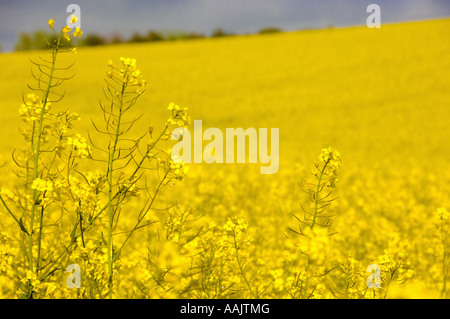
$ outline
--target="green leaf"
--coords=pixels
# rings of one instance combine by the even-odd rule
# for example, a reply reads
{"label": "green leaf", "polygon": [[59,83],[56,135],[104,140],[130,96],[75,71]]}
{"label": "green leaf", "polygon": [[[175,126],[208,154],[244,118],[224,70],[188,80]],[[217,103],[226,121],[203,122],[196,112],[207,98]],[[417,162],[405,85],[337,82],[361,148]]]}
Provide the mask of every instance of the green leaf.
{"label": "green leaf", "polygon": [[77,227],[77,222],[74,226],[74,227],[70,234],[71,239],[74,240],[75,238],[76,231]]}
{"label": "green leaf", "polygon": [[119,249],[114,255],[112,260],[113,264],[120,256],[121,254],[121,250],[123,249]]}
{"label": "green leaf", "polygon": [[19,225],[20,229],[28,235],[30,235],[24,225],[23,222],[22,218],[20,218],[19,221]]}

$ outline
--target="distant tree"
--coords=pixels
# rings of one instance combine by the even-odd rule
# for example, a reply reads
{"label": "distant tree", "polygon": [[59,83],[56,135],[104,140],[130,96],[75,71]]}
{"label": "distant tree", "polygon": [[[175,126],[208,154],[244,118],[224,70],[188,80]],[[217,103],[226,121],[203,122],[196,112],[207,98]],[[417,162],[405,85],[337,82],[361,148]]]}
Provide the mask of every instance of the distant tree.
{"label": "distant tree", "polygon": [[33,43],[32,45],[33,49],[41,50],[45,50],[49,47],[49,43],[53,42],[55,38],[53,35],[46,32],[41,31],[37,31],[35,32],[34,32],[32,41]]}
{"label": "distant tree", "polygon": [[115,32],[111,38],[111,39],[110,43],[113,44],[117,44],[125,42],[125,41],[120,34],[116,33]]}
{"label": "distant tree", "polygon": [[261,34],[265,34],[274,33],[282,32],[282,30],[276,27],[266,27],[262,29],[257,33]]}
{"label": "distant tree", "polygon": [[181,40],[192,39],[203,38],[207,37],[204,34],[193,32],[178,31],[174,31],[168,33],[165,38],[170,41]]}
{"label": "distant tree", "polygon": [[163,35],[161,33],[151,30],[147,33],[146,40],[147,41],[153,42],[156,41],[163,41],[164,39]]}
{"label": "distant tree", "polygon": [[187,38],[186,37],[186,33],[182,31],[172,31],[167,34],[166,39],[172,41],[183,39]]}
{"label": "distant tree", "polygon": [[188,39],[192,39],[203,38],[207,37],[203,34],[194,32],[189,32],[191,33],[187,33],[185,38]]}
{"label": "distant tree", "polygon": [[145,42],[146,40],[146,38],[140,34],[138,33],[134,33],[131,38],[130,38],[128,42],[135,43]]}
{"label": "distant tree", "polygon": [[92,34],[85,37],[81,40],[80,45],[85,46],[97,46],[106,44],[106,43],[105,39],[100,36],[95,34]]}
{"label": "distant tree", "polygon": [[26,33],[21,33],[19,36],[19,38],[14,47],[15,50],[18,51],[32,50],[33,48],[33,42],[30,36]]}
{"label": "distant tree", "polygon": [[225,31],[221,28],[217,28],[212,32],[211,37],[219,37],[232,35],[234,34]]}
{"label": "distant tree", "polygon": [[[32,50],[40,50],[47,49],[50,44],[56,44],[57,38],[55,34],[47,32],[41,31],[36,31],[31,35],[25,33],[21,33],[18,40],[13,48],[17,51]],[[62,39],[61,45],[65,47],[72,47],[73,43],[66,40]]]}

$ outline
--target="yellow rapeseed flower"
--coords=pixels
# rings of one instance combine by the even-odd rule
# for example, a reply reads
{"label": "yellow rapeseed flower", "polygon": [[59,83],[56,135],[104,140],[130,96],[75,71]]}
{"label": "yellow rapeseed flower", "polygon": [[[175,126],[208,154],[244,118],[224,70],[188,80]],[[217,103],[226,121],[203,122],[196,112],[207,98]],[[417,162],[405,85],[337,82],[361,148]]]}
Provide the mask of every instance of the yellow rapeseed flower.
{"label": "yellow rapeseed flower", "polygon": [[79,19],[78,18],[76,15],[72,15],[71,18],[70,23],[72,24],[78,22]]}
{"label": "yellow rapeseed flower", "polygon": [[71,28],[68,26],[65,26],[62,30],[63,34],[64,33],[63,37],[68,41],[72,40],[70,38],[69,32],[71,31]]}
{"label": "yellow rapeseed flower", "polygon": [[73,36],[76,37],[81,37],[83,32],[82,31],[78,26],[74,32],[73,31]]}
{"label": "yellow rapeseed flower", "polygon": [[41,192],[48,191],[53,191],[53,183],[50,181],[43,180],[39,178],[38,178],[34,180],[31,187],[33,189],[35,189]]}

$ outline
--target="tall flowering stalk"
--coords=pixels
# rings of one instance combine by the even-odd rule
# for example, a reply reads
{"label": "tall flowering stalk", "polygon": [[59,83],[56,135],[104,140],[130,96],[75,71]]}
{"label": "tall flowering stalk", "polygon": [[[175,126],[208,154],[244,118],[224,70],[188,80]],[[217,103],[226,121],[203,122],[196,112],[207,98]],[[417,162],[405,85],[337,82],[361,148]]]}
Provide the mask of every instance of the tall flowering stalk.
{"label": "tall flowering stalk", "polygon": [[[186,108],[170,103],[168,108],[171,113],[161,133],[154,139],[152,130],[138,138],[128,136],[138,119],[129,119],[128,114],[144,91],[146,84],[134,58],[120,58],[121,67],[116,67],[110,60],[106,76],[105,101],[99,104],[105,121],[103,128],[93,122],[95,130],[108,137],[107,147],[97,147],[90,137],[86,139],[74,130],[74,122],[80,120],[78,114],[67,111],[57,111],[52,107],[65,96],[55,89],[70,78],[60,74],[70,68],[57,66],[58,53],[77,50],[61,45],[70,41],[72,36],[79,37],[83,34],[78,28],[70,35],[71,29],[66,25],[58,34],[54,29],[55,20],[51,19],[47,23],[57,36],[55,42],[49,43],[52,59],[33,62],[40,73],[32,73],[37,82],[36,87],[28,86],[37,93],[27,94],[19,110],[20,116],[24,123],[23,135],[29,146],[13,154],[14,161],[18,165],[22,186],[14,192],[1,188],[0,201],[21,231],[25,241],[26,268],[20,266],[14,269],[20,279],[19,289],[23,298],[39,298],[49,295],[74,296],[85,298],[113,296],[114,269],[119,260],[123,247],[137,230],[149,225],[144,223],[146,217],[152,209],[158,195],[165,186],[181,180],[188,170],[182,161],[172,162],[170,149],[163,149],[160,142],[166,141],[175,127],[186,126],[191,122]],[[118,245],[112,240],[121,215],[130,199],[147,192],[148,196],[140,210],[134,228],[116,233],[125,234],[125,239]],[[75,261],[84,264],[83,276],[88,281],[75,292],[60,284],[66,267]],[[80,161],[96,160],[105,163],[104,170],[93,173],[79,168]],[[153,190],[145,183],[138,183],[147,171],[155,172],[158,182]],[[50,233],[44,230],[57,225]],[[108,222],[104,223],[103,215],[107,215]],[[52,239],[45,236],[47,232],[52,234]],[[76,22],[77,18],[73,16],[71,22]],[[96,152],[107,156],[97,156]]]}
{"label": "tall flowering stalk", "polygon": [[322,214],[326,209],[335,199],[330,197],[336,186],[336,182],[338,181],[337,172],[341,165],[341,160],[339,152],[330,147],[329,148],[323,149],[318,161],[314,163],[315,168],[311,172],[311,176],[305,183],[305,192],[309,194],[311,202],[313,203],[313,209],[311,212],[303,208],[304,214],[305,212],[304,219],[311,229],[313,228],[320,217],[326,217],[326,222],[320,226],[328,226],[329,216],[323,216]]}
{"label": "tall flowering stalk", "polygon": [[[39,69],[39,76],[33,75],[37,81],[37,87],[31,88],[43,94],[42,97],[32,94],[27,95],[28,101],[25,101],[21,108],[21,113],[25,122],[31,126],[31,130],[26,132],[30,146],[31,151],[29,155],[32,159],[31,171],[32,170],[31,178],[33,182],[31,186],[32,192],[28,229],[27,232],[20,220],[20,228],[28,234],[28,268],[30,272],[35,272],[38,277],[41,269],[41,247],[44,213],[45,207],[44,202],[47,192],[52,192],[52,187],[48,186],[41,186],[47,182],[39,182],[38,177],[42,175],[45,169],[42,165],[41,157],[42,147],[47,141],[47,135],[52,129],[51,124],[48,124],[52,119],[61,120],[61,114],[54,116],[50,111],[51,103],[58,102],[64,95],[53,90],[69,78],[62,76],[56,75],[56,72],[66,70],[70,67],[60,68],[56,67],[57,56],[61,50],[68,51],[60,46],[63,36],[66,40],[70,40],[70,27],[66,26],[58,34],[54,28],[54,21],[52,18],[48,23],[50,27],[57,36],[56,43],[49,43],[51,50],[51,60],[42,59],[42,62],[31,62]],[[34,264],[33,252],[35,236],[35,223],[38,212],[39,227],[37,232],[38,244],[38,254],[36,264]],[[26,294],[28,298],[33,298],[33,286],[29,280],[28,290]],[[73,35],[79,37],[83,34],[80,29]],[[27,177],[28,175],[29,165],[27,160]],[[73,22],[77,18],[73,16]],[[26,185],[30,181],[27,178]]]}
{"label": "tall flowering stalk", "polygon": [[[332,148],[323,148],[318,160],[314,163],[314,167],[309,177],[305,182],[303,191],[309,195],[311,205],[311,209],[307,209],[300,203],[303,212],[303,216],[299,217],[293,214],[299,224],[297,229],[288,228],[300,237],[300,243],[298,246],[300,254],[294,262],[295,265],[299,260],[301,254],[306,256],[306,264],[304,272],[300,272],[298,276],[302,276],[303,280],[297,280],[303,292],[303,298],[308,298],[313,294],[309,292],[310,288],[311,267],[312,261],[320,264],[322,262],[316,258],[323,255],[324,250],[329,244],[328,235],[326,229],[330,224],[331,215],[325,215],[324,212],[336,198],[332,198],[331,196],[336,186],[337,178],[337,172],[341,165],[341,158],[339,152]],[[320,229],[314,227],[318,225]]]}
{"label": "tall flowering stalk", "polygon": [[243,217],[237,218],[229,219],[223,228],[232,239],[232,245],[234,252],[239,271],[250,293],[253,298],[258,298],[257,294],[252,287],[250,280],[247,276],[244,270],[245,259],[242,258],[242,251],[246,251],[243,247],[249,244],[247,240],[243,240],[242,238],[246,231],[248,226],[247,222]]}
{"label": "tall flowering stalk", "polygon": [[[157,195],[172,179],[181,180],[187,169],[182,162],[174,163],[170,156],[170,150],[161,152],[156,146],[161,141],[167,140],[171,128],[175,125],[184,127],[190,123],[190,118],[187,112],[187,108],[182,108],[174,103],[170,103],[168,108],[172,113],[160,135],[154,141],[152,134],[153,128],[149,129],[150,139],[144,152],[139,149],[140,143],[145,136],[136,139],[128,137],[127,134],[132,131],[134,125],[139,118],[129,119],[127,115],[144,91],[147,82],[142,79],[142,73],[137,67],[136,59],[120,57],[121,66],[117,66],[109,60],[106,80],[107,85],[104,91],[106,102],[101,102],[100,106],[105,118],[104,129],[100,129],[98,125],[94,123],[96,131],[109,137],[106,164],[107,164],[106,177],[108,184],[108,198],[107,209],[108,215],[107,238],[109,285],[109,298],[113,295],[114,262],[119,258],[123,248],[136,230],[142,227],[142,223],[155,202]],[[143,165],[145,161],[155,162],[159,181],[153,193],[149,197],[139,214],[135,225],[127,234],[124,241],[115,249],[113,239],[113,233],[119,221],[121,207],[132,196],[137,196],[140,192],[137,184],[147,168]],[[126,177],[125,168],[131,169],[131,175]],[[141,159],[137,160],[140,155]]]}
{"label": "tall flowering stalk", "polygon": [[[108,231],[107,235],[109,283],[110,293],[110,297],[112,293],[113,265],[113,242],[112,237],[114,217],[118,212],[120,197],[116,197],[116,203],[113,203],[113,193],[115,186],[113,183],[114,174],[117,169],[116,164],[126,158],[131,158],[137,147],[138,141],[126,149],[126,154],[123,158],[120,153],[121,145],[124,140],[124,134],[131,129],[135,121],[132,121],[127,125],[124,118],[126,113],[134,104],[142,93],[147,81],[141,79],[141,72],[137,68],[135,59],[127,58],[121,58],[122,68],[115,67],[110,61],[109,66],[110,69],[107,74],[107,88],[105,95],[109,105],[108,109],[101,103],[102,111],[107,115],[106,128],[106,132],[110,137],[112,142],[108,147],[107,173],[108,187]],[[130,180],[132,185],[137,180]]]}

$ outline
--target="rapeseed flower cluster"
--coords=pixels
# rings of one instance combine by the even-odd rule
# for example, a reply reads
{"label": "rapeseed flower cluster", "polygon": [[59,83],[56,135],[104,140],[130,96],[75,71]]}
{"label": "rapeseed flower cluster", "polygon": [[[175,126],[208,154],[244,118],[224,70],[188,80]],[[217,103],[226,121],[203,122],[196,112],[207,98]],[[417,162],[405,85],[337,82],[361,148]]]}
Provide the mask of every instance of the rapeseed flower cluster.
{"label": "rapeseed flower cluster", "polygon": [[[126,84],[127,87],[134,88],[134,93],[141,94],[143,90],[147,84],[146,80],[142,79],[142,73],[137,67],[136,59],[130,58],[120,57],[121,67],[117,66],[110,60],[107,62],[109,69],[107,72],[107,77],[113,80],[118,85]],[[116,90],[114,95],[118,96],[120,91]]]}
{"label": "rapeseed flower cluster", "polygon": [[[72,28],[68,26],[65,26],[61,31],[62,35],[63,33],[63,38],[68,41],[71,41],[70,35],[69,33],[71,32]],[[81,29],[78,27],[76,27],[75,30],[72,35],[79,38],[81,37],[83,33]],[[54,19],[50,19],[49,21],[48,19],[48,25],[52,30],[56,32],[54,29],[54,25],[55,21]],[[79,21],[79,19],[76,15],[72,15],[70,21],[71,24],[73,24]]]}
{"label": "rapeseed flower cluster", "polygon": [[186,107],[182,107],[172,102],[168,105],[167,110],[171,111],[171,115],[169,119],[167,120],[166,124],[167,126],[172,125],[176,125],[179,127],[186,127],[191,123],[191,119],[188,113],[188,108]]}
{"label": "rapeseed flower cluster", "polygon": [[88,157],[90,155],[91,151],[90,147],[87,143],[86,139],[81,136],[80,134],[76,133],[76,134],[67,138],[66,145],[71,146],[72,150],[72,155],[77,157],[84,158]]}

